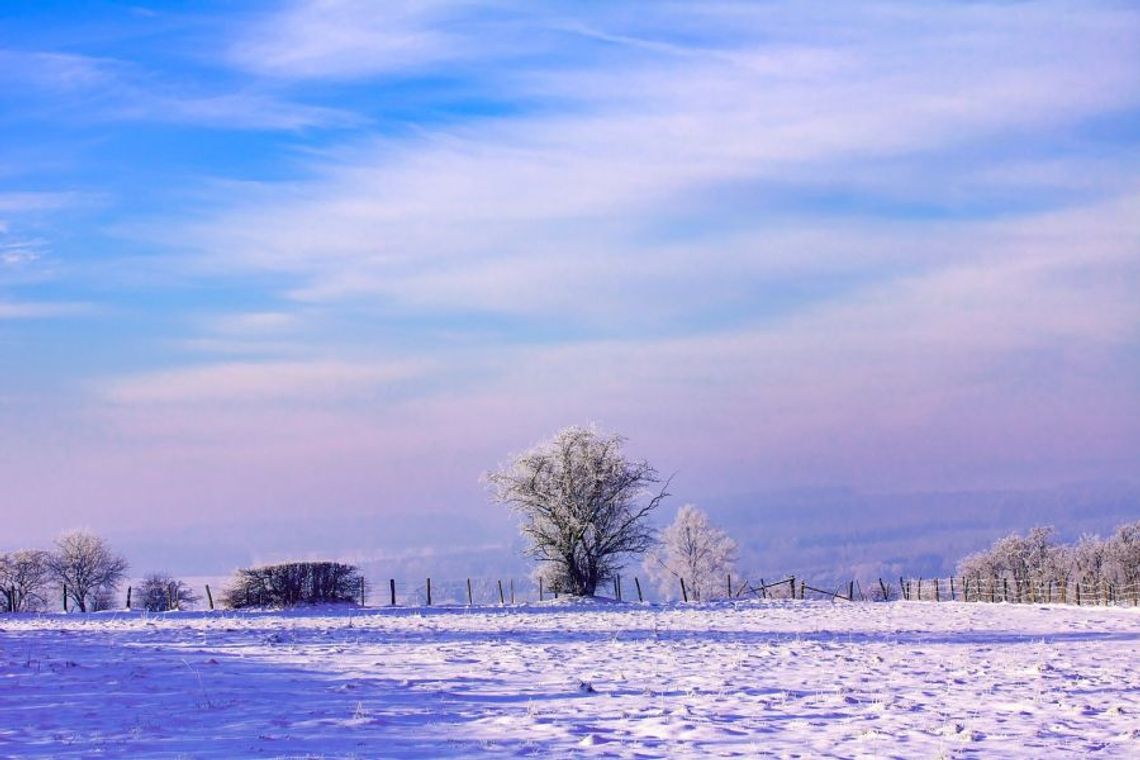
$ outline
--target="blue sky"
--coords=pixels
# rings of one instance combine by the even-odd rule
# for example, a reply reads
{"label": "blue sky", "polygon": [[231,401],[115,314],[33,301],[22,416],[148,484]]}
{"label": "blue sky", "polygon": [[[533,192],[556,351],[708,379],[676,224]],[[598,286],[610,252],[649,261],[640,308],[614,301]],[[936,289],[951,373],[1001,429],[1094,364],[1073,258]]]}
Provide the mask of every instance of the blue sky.
{"label": "blue sky", "polygon": [[493,521],[478,474],[564,425],[592,421],[627,434],[632,451],[677,474],[678,500],[723,499],[765,488],[844,486],[870,491],[1043,487],[1073,481],[1135,481],[1140,442],[1140,13],[1133,3],[384,3],[325,1],[279,3],[6,3],[0,13],[0,475],[5,486],[0,509],[17,542],[35,542],[77,525],[195,530],[225,520],[383,515],[401,510]]}

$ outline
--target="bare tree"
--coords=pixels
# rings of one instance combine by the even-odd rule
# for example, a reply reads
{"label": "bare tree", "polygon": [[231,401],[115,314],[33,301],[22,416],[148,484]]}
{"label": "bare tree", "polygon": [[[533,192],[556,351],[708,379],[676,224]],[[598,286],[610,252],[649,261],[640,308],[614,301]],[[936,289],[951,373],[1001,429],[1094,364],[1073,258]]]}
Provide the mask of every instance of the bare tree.
{"label": "bare tree", "polygon": [[656,582],[662,594],[670,598],[677,597],[680,577],[685,580],[687,593],[696,601],[705,601],[721,596],[721,592],[727,592],[727,576],[732,570],[736,560],[737,544],[722,530],[713,525],[705,512],[690,503],[680,508],[674,521],[662,533],[660,545],[646,558],[644,566],[651,579]]}
{"label": "bare tree", "polygon": [[89,533],[78,531],[63,535],[56,542],[56,550],[48,555],[48,566],[55,582],[63,588],[66,596],[72,600],[80,612],[87,612],[90,606],[96,609],[105,608],[104,606],[124,579],[128,564],[125,558],[114,553],[104,539]]}
{"label": "bare tree", "polygon": [[42,610],[46,605],[46,590],[50,577],[47,552],[39,550],[21,550],[0,556],[0,589],[7,609],[14,612]]}
{"label": "bare tree", "polygon": [[551,567],[545,575],[570,595],[592,596],[600,583],[613,577],[625,556],[642,553],[654,545],[654,532],[645,519],[668,495],[655,469],[644,461],[631,461],[621,452],[625,439],[617,435],[605,435],[590,427],[570,426],[486,477],[496,500],[506,505],[522,517],[521,532],[530,544],[526,553]]}
{"label": "bare tree", "polygon": [[151,573],[143,578],[136,597],[141,608],[151,612],[188,609],[193,607],[200,599],[186,584],[167,573]]}

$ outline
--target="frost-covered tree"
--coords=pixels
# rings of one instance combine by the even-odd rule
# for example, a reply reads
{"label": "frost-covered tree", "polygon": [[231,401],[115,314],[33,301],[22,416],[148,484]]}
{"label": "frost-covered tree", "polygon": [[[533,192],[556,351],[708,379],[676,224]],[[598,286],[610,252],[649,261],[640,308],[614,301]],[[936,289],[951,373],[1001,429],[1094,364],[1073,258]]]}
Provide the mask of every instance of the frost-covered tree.
{"label": "frost-covered tree", "polygon": [[660,544],[647,557],[644,563],[646,571],[664,596],[672,599],[678,595],[679,579],[684,579],[689,597],[697,601],[710,600],[727,593],[727,576],[733,569],[737,555],[737,543],[722,530],[712,524],[706,513],[690,503],[680,507],[674,522],[662,531]]}
{"label": "frost-covered tree", "polygon": [[1110,563],[1114,574],[1120,583],[1130,586],[1134,584],[1140,583],[1140,521],[1120,525],[1112,537],[1108,540],[1106,550],[1107,559]]}
{"label": "frost-covered tree", "polygon": [[1085,534],[1081,538],[1070,553],[1072,574],[1075,580],[1083,586],[1094,586],[1104,580],[1109,560],[1107,543],[1098,536]]}
{"label": "frost-covered tree", "polygon": [[138,589],[136,599],[139,607],[152,612],[172,610],[180,610],[192,608],[200,598],[183,582],[166,573],[152,573],[144,577]]}
{"label": "frost-covered tree", "polygon": [[570,426],[485,477],[496,500],[510,507],[522,520],[520,530],[529,543],[527,554],[552,566],[547,576],[559,584],[569,595],[592,596],[600,583],[613,577],[625,557],[646,552],[655,542],[654,532],[646,519],[668,494],[655,469],[646,462],[628,459],[623,452],[624,437],[601,433],[591,427]]}
{"label": "frost-covered tree", "polygon": [[966,577],[1007,580],[1013,584],[1013,591],[1020,599],[1023,594],[1050,582],[1067,578],[1072,562],[1068,548],[1057,544],[1053,527],[1040,526],[1031,529],[1025,536],[1014,533],[997,540],[989,550],[972,554],[960,561],[958,567],[959,574]]}
{"label": "frost-covered tree", "polygon": [[62,536],[57,540],[55,550],[48,555],[48,566],[55,582],[64,589],[79,611],[85,612],[91,609],[104,609],[124,578],[128,565],[126,559],[114,552],[103,538],[85,532],[77,531]]}
{"label": "frost-covered tree", "polygon": [[43,609],[46,605],[46,592],[50,579],[47,552],[39,550],[21,550],[0,555],[0,606],[7,610],[16,611],[35,611]]}

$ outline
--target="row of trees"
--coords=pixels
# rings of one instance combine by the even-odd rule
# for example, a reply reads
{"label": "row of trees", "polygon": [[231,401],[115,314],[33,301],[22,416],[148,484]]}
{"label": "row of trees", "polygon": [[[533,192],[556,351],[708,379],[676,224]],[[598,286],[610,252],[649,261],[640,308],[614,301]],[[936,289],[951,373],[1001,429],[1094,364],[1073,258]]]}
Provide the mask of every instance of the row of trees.
{"label": "row of trees", "polygon": [[0,555],[0,588],[3,592],[5,607],[14,611],[34,611],[46,608],[48,595],[53,589],[80,611],[106,609],[111,605],[116,591],[125,577],[129,565],[123,557],[115,553],[102,538],[85,532],[73,532],[60,537],[52,551],[36,550],[22,550]]}
{"label": "row of trees", "polygon": [[1073,544],[1059,543],[1054,528],[1046,526],[1036,527],[1023,536],[1015,533],[998,540],[987,550],[966,556],[958,565],[958,575],[969,578],[1007,579],[1015,584],[1041,585],[1051,582],[1079,583],[1085,585],[1117,584],[1129,587],[1140,583],[1140,521],[1120,525],[1108,539],[1086,534]]}
{"label": "row of trees", "polygon": [[[86,532],[78,531],[61,536],[50,551],[29,549],[0,554],[0,609],[19,612],[43,611],[59,603],[51,600],[62,600],[64,604],[82,612],[106,610],[115,605],[118,591],[125,581],[129,565],[126,559],[114,551],[103,538]],[[200,598],[183,583],[164,573],[151,573],[145,577],[135,592],[133,607],[154,611],[185,608],[193,605]]]}

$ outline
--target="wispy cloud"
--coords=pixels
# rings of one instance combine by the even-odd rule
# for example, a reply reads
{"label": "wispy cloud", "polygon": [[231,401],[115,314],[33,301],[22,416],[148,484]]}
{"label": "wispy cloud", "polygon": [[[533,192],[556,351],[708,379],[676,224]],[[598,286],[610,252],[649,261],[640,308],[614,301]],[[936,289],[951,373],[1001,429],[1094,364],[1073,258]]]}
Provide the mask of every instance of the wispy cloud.
{"label": "wispy cloud", "polygon": [[[1057,13],[1038,10],[1022,15],[945,5],[930,20],[900,11],[847,9],[819,31],[816,18],[795,27],[771,13],[731,5],[721,25],[748,19],[726,45],[672,41],[658,47],[636,41],[653,34],[655,22],[603,15],[600,23],[627,24],[632,29],[588,34],[617,48],[617,60],[557,67],[531,66],[525,75],[502,74],[518,95],[574,104],[572,108],[555,108],[331,152],[313,163],[311,180],[241,189],[241,198],[227,198],[223,210],[188,230],[185,239],[236,269],[288,273],[301,279],[291,293],[300,300],[329,301],[373,295],[415,308],[460,308],[602,320],[650,314],[672,299],[643,284],[707,280],[709,258],[721,266],[728,289],[773,259],[808,273],[880,256],[865,237],[844,243],[811,233],[812,220],[828,218],[827,228],[847,225],[816,198],[830,194],[891,207],[924,202],[954,208],[1007,160],[978,148],[1025,132],[1057,129],[1140,102],[1140,56],[1126,31],[1140,29],[1136,15],[1115,11],[1083,14],[1071,22],[1065,56],[1057,56],[1050,33]],[[869,232],[878,244],[928,264],[946,245],[902,224]],[[1021,181],[1011,168],[990,209],[1036,184],[1024,159],[1017,160]],[[672,220],[705,236],[685,244],[666,242]],[[328,16],[327,25],[351,25],[361,10],[347,7]],[[716,227],[730,232],[735,253],[724,256]],[[342,26],[315,36],[336,50]],[[488,55],[498,54],[494,39],[482,41]],[[294,7],[290,13],[317,13],[314,5]],[[718,196],[732,196],[732,208],[718,207]]]}
{"label": "wispy cloud", "polygon": [[[314,502],[364,510],[387,504],[467,505],[482,499],[474,477],[500,457],[569,422],[595,420],[622,431],[694,496],[772,486],[843,483],[874,489],[1033,484],[1080,477],[1132,477],[1140,444],[1136,354],[1140,268],[1140,162],[1134,116],[1140,109],[1140,13],[1123,3],[757,3],[533,5],[296,1],[218,18],[160,55],[139,55],[135,42],[3,55],[0,85],[30,122],[84,134],[92,153],[130,142],[124,173],[109,155],[74,175],[54,166],[24,188],[104,187],[109,165],[124,199],[73,225],[58,222],[68,192],[0,193],[0,272],[5,272],[1,350],[20,352],[16,382],[0,433],[0,474],[35,496],[68,451],[84,451],[82,475],[56,487],[56,501],[87,505],[97,490],[107,503],[188,504],[209,492],[216,515],[237,503],[307,515]],[[65,312],[86,293],[121,310],[113,329],[68,331],[14,320]],[[67,259],[53,282],[12,284],[16,272],[57,243]],[[63,407],[48,382],[60,354],[69,357],[66,431],[27,410]],[[10,161],[40,141],[26,133]]]}
{"label": "wispy cloud", "polygon": [[279,403],[284,402],[316,404],[340,403],[349,398],[367,397],[392,384],[409,380],[422,373],[423,367],[413,362],[376,362],[350,363],[336,361],[268,362],[239,362],[198,366],[145,374],[116,380],[104,386],[100,391],[107,400],[120,404]]}
{"label": "wispy cloud", "polygon": [[78,122],[121,121],[186,124],[222,129],[295,130],[317,127],[343,127],[360,125],[361,117],[345,110],[301,103],[255,84],[229,85],[225,83],[197,84],[173,81],[132,61],[51,52],[0,50],[0,82],[8,91],[8,97],[25,99],[21,111],[22,116],[59,119],[61,115]]}
{"label": "wispy cloud", "polygon": [[0,320],[23,320],[70,317],[75,316],[88,315],[94,312],[95,308],[92,304],[80,302],[46,302],[24,301],[6,301],[0,300]]}
{"label": "wispy cloud", "polygon": [[347,78],[413,71],[427,64],[435,64],[464,57],[481,48],[467,35],[450,31],[457,13],[464,10],[463,6],[445,2],[397,0],[380,7],[363,0],[302,0],[287,3],[284,9],[267,12],[261,21],[242,33],[229,45],[229,59],[240,67],[258,74],[286,78]]}

